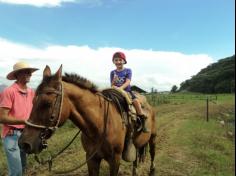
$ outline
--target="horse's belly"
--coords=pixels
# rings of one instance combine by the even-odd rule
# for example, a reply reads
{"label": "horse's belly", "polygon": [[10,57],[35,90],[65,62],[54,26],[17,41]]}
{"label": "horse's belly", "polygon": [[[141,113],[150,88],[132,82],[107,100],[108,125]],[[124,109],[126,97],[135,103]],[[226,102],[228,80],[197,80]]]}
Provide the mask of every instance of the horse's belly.
{"label": "horse's belly", "polygon": [[143,133],[138,136],[136,137],[135,138],[133,142],[137,149],[138,148],[142,147],[147,144],[150,138],[151,134],[149,133]]}

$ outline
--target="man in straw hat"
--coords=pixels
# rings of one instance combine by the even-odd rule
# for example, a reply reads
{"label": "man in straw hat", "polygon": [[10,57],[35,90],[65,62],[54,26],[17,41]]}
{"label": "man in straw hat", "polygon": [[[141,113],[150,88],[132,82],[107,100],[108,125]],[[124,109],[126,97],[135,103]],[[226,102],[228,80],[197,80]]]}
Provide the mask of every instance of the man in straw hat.
{"label": "man in straw hat", "polygon": [[13,84],[5,89],[2,93],[0,99],[0,121],[3,125],[1,136],[2,137],[3,145],[6,154],[8,165],[9,176],[21,176],[25,170],[26,166],[26,153],[20,150],[18,146],[18,140],[24,127],[25,122],[29,117],[31,112],[32,106],[32,101],[34,96],[34,92],[31,88],[27,87],[27,84],[30,80],[32,73],[39,69],[30,67],[26,62],[18,62],[13,66],[13,70],[7,76],[7,80],[17,80]]}

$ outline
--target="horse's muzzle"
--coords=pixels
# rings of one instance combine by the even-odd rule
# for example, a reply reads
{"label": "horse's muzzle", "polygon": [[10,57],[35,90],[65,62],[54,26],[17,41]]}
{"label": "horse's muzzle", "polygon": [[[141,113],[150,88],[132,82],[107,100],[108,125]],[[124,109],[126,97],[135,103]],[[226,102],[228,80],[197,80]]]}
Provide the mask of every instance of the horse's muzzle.
{"label": "horse's muzzle", "polygon": [[21,150],[29,154],[35,153],[34,154],[40,153],[43,149],[47,147],[47,145],[46,141],[42,141],[42,139],[38,137],[33,140],[32,141],[32,137],[31,140],[27,138],[23,135],[21,135],[19,139],[18,144]]}
{"label": "horse's muzzle", "polygon": [[33,153],[32,149],[32,145],[26,142],[21,142],[20,139],[18,144],[20,148],[20,149],[29,154]]}

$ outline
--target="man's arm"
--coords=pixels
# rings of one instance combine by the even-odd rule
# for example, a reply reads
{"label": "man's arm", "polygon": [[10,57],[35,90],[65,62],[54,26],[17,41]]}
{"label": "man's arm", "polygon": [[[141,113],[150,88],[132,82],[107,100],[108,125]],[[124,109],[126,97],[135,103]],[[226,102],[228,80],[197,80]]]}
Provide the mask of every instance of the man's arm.
{"label": "man's arm", "polygon": [[0,123],[12,125],[16,125],[25,124],[25,120],[19,119],[17,119],[13,117],[8,115],[9,113],[9,109],[7,108],[0,108]]}

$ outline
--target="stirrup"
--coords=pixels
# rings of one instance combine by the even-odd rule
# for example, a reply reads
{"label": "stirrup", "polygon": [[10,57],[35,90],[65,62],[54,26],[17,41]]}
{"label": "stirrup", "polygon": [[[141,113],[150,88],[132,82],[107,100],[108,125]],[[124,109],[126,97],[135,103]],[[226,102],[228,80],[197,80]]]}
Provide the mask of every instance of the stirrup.
{"label": "stirrup", "polygon": [[147,121],[146,123],[147,117],[143,114],[141,115],[137,115],[141,118],[142,124],[142,132],[145,133],[149,133],[150,131],[147,126]]}
{"label": "stirrup", "polygon": [[148,117],[144,114],[138,114],[136,115],[142,119],[146,120],[147,118]]}

